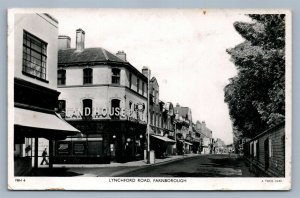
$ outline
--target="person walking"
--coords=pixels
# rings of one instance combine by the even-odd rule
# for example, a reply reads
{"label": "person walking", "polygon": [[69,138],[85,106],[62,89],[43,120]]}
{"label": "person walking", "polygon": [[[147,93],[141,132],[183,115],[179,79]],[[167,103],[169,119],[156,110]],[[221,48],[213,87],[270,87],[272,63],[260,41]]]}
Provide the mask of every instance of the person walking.
{"label": "person walking", "polygon": [[42,154],[43,160],[42,159],[41,165],[45,164],[44,163],[45,161],[47,166],[49,164],[46,158],[47,156],[47,148],[45,148]]}

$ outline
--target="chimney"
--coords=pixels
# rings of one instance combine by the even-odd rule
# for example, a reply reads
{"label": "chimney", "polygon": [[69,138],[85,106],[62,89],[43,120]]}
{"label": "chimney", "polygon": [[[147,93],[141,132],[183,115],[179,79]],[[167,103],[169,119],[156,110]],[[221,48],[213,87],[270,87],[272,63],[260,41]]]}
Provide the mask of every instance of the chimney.
{"label": "chimney", "polygon": [[116,56],[124,61],[128,61],[126,59],[126,53],[123,51],[118,51],[116,54]]}
{"label": "chimney", "polygon": [[142,69],[142,74],[148,78],[149,76],[149,81],[151,76],[151,71],[149,70],[147,66],[144,66]]}
{"label": "chimney", "polygon": [[76,30],[76,51],[82,51],[84,50],[85,40],[85,32],[80,28]]}
{"label": "chimney", "polygon": [[59,35],[58,38],[58,49],[60,50],[69,49],[70,47],[71,38],[69,36],[63,35]]}

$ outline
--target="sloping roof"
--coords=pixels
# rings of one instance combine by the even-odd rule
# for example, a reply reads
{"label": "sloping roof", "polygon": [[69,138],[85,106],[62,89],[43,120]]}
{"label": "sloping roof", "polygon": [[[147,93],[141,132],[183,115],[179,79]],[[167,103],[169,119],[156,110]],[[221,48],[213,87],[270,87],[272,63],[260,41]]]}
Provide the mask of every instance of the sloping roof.
{"label": "sloping roof", "polygon": [[187,118],[189,113],[189,107],[174,107],[175,112],[178,112],[179,115],[185,118]]}
{"label": "sloping roof", "polygon": [[106,62],[110,61],[113,62],[128,63],[115,55],[102,48],[98,47],[99,48],[86,48],[81,51],[76,51],[76,49],[74,48],[67,49],[61,50],[58,51],[58,64],[68,64],[73,63],[92,62]]}

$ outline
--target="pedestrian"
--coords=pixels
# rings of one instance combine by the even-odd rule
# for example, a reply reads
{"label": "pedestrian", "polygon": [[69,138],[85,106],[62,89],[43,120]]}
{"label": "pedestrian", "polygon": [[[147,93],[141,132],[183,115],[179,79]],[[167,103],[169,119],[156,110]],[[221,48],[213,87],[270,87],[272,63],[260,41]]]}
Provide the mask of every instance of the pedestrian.
{"label": "pedestrian", "polygon": [[45,164],[43,163],[45,162],[47,166],[49,164],[46,158],[47,156],[47,148],[45,148],[42,154],[43,160],[42,159],[41,165]]}

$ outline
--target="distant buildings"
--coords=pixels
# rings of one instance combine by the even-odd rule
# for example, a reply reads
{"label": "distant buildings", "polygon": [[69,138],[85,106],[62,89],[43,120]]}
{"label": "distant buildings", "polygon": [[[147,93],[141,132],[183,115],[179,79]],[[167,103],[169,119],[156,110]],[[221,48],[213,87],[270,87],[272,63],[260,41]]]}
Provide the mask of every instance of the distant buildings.
{"label": "distant buildings", "polygon": [[205,121],[199,122],[201,121],[197,121],[196,124],[196,130],[199,131],[200,135],[201,147],[201,153],[204,154],[209,154],[213,152],[213,143],[212,132],[206,125]]}

